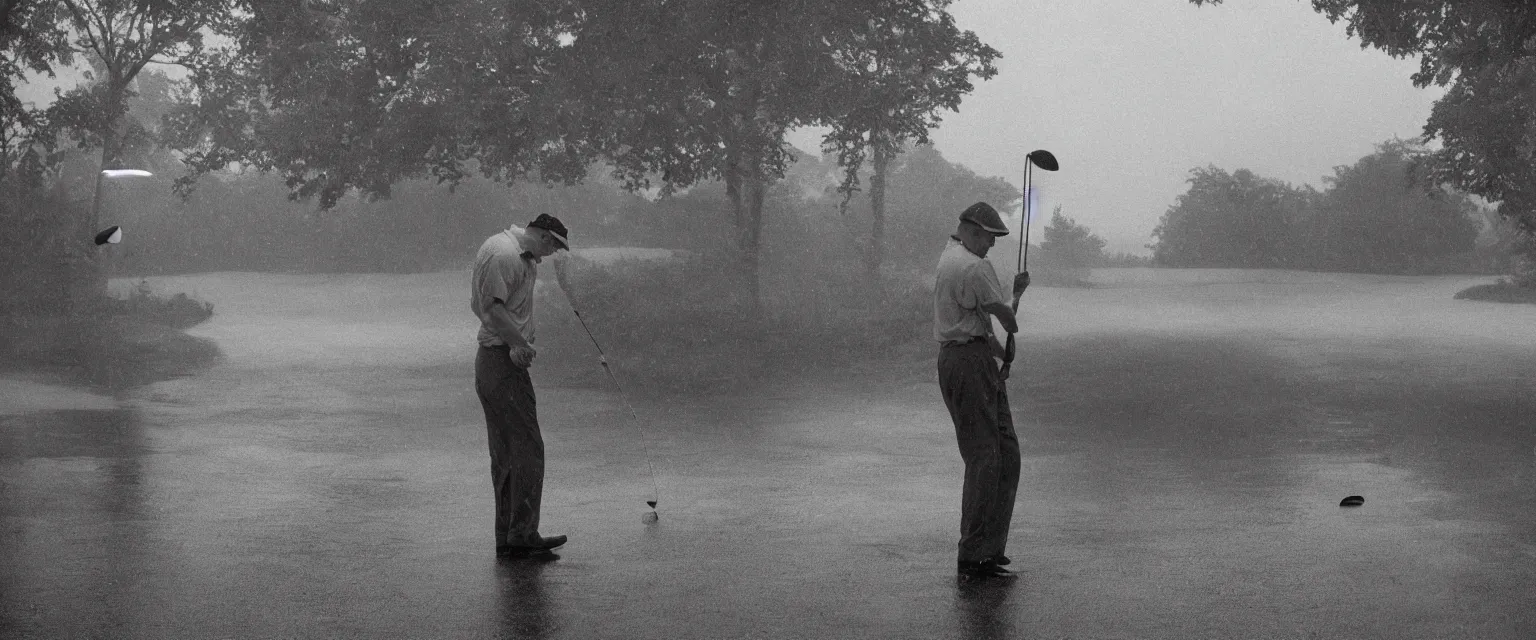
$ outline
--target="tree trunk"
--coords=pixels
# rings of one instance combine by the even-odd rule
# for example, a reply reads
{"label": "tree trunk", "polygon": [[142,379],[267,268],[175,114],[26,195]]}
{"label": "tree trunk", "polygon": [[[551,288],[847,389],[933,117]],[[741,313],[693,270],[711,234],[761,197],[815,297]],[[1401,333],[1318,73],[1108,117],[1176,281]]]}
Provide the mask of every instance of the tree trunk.
{"label": "tree trunk", "polygon": [[755,162],[742,160],[741,156],[733,154],[725,173],[727,195],[732,205],[737,247],[740,252],[738,264],[738,275],[755,316],[761,310],[760,288],[760,244],[763,217],[762,209],[766,193],[766,184]]}
{"label": "tree trunk", "polygon": [[870,192],[872,219],[871,242],[869,250],[865,256],[865,266],[872,281],[877,282],[884,254],[885,216],[885,198],[886,174],[893,154],[884,148],[881,144],[875,143],[872,161],[873,167],[873,174],[870,179]]}

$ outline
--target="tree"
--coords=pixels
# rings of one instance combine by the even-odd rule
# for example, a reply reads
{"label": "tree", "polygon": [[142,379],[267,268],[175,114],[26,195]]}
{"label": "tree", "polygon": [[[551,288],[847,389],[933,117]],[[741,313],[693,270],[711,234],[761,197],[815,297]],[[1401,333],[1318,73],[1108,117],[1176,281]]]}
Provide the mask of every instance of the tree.
{"label": "tree", "polygon": [[[1441,142],[1440,149],[1425,158],[1427,170],[1419,175],[1430,184],[1444,184],[1497,203],[1500,214],[1514,221],[1528,238],[1536,233],[1536,148],[1527,132],[1536,130],[1536,45],[1536,3],[1507,1],[1433,0],[1312,0],[1312,7],[1333,22],[1345,21],[1349,37],[1359,37],[1363,47],[1375,47],[1395,57],[1420,56],[1420,70],[1411,77],[1416,86],[1449,86],[1444,96],[1437,101],[1424,128],[1424,140]],[[1530,273],[1517,274],[1517,281],[1536,288],[1536,242],[1520,242]],[[1219,4],[1221,0],[1190,0],[1195,4]]]}
{"label": "tree", "polygon": [[929,131],[940,123],[940,109],[957,110],[962,97],[972,90],[971,78],[991,79],[997,72],[993,63],[1001,54],[979,40],[973,32],[959,30],[946,10],[950,0],[933,0],[901,4],[894,12],[871,19],[866,27],[849,32],[847,44],[834,53],[836,68],[847,77],[838,82],[837,104],[827,123],[832,129],[823,139],[823,152],[834,153],[846,173],[838,191],[844,195],[842,208],[859,188],[859,174],[867,158],[870,162],[871,242],[863,257],[867,271],[876,275],[884,257],[886,178],[893,159],[909,141],[927,145]]}
{"label": "tree", "polygon": [[1054,265],[1070,268],[1087,268],[1097,266],[1104,260],[1103,250],[1107,242],[1060,212],[1062,207],[1058,205],[1054,210],[1049,224],[1044,230],[1044,237],[1040,247]]}
{"label": "tree", "polygon": [[[968,205],[984,200],[1002,212],[1017,206],[1021,200],[1020,189],[1001,178],[980,176],[966,167],[950,162],[931,144],[910,145],[896,160],[890,170],[890,187],[887,200],[889,224],[885,259],[893,267],[931,271],[948,235],[955,233],[959,215]],[[1002,240],[1011,243],[1023,238],[1016,231]],[[1008,254],[1001,242],[993,251],[994,255]]]}
{"label": "tree", "polygon": [[55,137],[43,110],[23,103],[15,91],[28,72],[52,75],[52,66],[56,61],[69,61],[70,51],[54,16],[55,4],[36,0],[0,0],[0,183],[11,177],[18,177],[29,186],[38,187],[48,163],[48,158],[55,147]]}
{"label": "tree", "polygon": [[1414,178],[1415,160],[1426,152],[1419,143],[1395,140],[1378,145],[1376,151],[1351,166],[1335,167],[1335,175],[1324,179],[1330,186],[1323,196],[1315,219],[1308,224],[1310,240],[1317,246],[1310,268],[1355,272],[1409,273],[1446,268],[1446,261],[1472,251],[1478,232],[1472,216],[1478,209],[1465,195],[1451,193]]}
{"label": "tree", "polygon": [[340,0],[322,3],[303,0],[245,0],[249,12],[229,31],[233,43],[210,56],[216,63],[197,70],[189,79],[190,104],[171,115],[175,146],[184,152],[192,173],[179,182],[182,192],[190,190],[198,176],[236,164],[282,175],[296,199],[314,198],[327,210],[352,189],[369,198],[388,197],[392,185],[409,178],[430,177],[455,185],[473,170],[501,181],[529,176],[554,183],[579,180],[594,156],[561,103],[578,99],[567,88],[577,80],[559,73],[568,48],[563,44],[577,24],[584,7],[569,0],[494,1],[490,0]]}
{"label": "tree", "polygon": [[74,55],[81,55],[94,69],[86,74],[88,83],[65,92],[56,91],[56,102],[45,111],[46,127],[40,127],[41,136],[50,137],[59,130],[70,133],[82,149],[99,149],[100,159],[95,176],[95,193],[92,206],[71,231],[90,260],[90,267],[78,283],[84,288],[73,296],[78,301],[85,296],[105,293],[106,276],[94,251],[88,251],[89,231],[98,227],[97,214],[102,185],[100,169],[119,167],[123,150],[133,133],[123,127],[135,79],[149,63],[197,66],[205,34],[229,18],[233,5],[227,0],[169,0],[154,2],[120,2],[112,0],[59,0],[53,3],[29,3],[24,0],[7,8],[20,6],[26,30],[12,41],[28,54],[25,58],[34,71],[51,74],[55,65],[72,63]]}
{"label": "tree", "polygon": [[1191,170],[1190,187],[1164,215],[1154,230],[1154,262],[1176,267],[1276,268],[1294,264],[1296,256],[1292,230],[1309,205],[1313,193],[1273,179],[1261,178],[1245,168],[1229,174],[1224,170],[1212,166]]}
{"label": "tree", "polygon": [[[902,20],[950,24],[939,0],[792,0],[778,3],[711,0],[533,0],[512,3],[489,0],[339,0],[322,4],[290,0],[247,0],[248,13],[215,64],[192,76],[195,106],[173,115],[178,148],[185,150],[195,175],[237,163],[282,173],[297,198],[317,197],[324,209],[353,188],[370,197],[384,197],[399,180],[428,175],[456,185],[473,166],[492,179],[573,183],[583,178],[594,159],[607,161],[624,187],[639,191],[658,183],[665,194],[711,179],[725,183],[745,287],[755,291],[764,199],[791,159],[786,134],[792,127],[829,122],[853,108],[838,90],[848,75],[836,64],[860,39]],[[913,101],[943,87],[913,84]]]}

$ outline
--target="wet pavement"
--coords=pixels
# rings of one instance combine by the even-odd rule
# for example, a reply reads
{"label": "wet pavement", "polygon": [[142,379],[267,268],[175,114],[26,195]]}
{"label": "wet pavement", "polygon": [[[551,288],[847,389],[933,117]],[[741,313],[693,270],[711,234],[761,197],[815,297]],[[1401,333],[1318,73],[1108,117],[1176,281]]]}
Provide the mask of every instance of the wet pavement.
{"label": "wet pavement", "polygon": [[[1531,308],[1448,301],[1460,281],[1428,279],[1318,281],[1039,291],[1024,362],[1011,386],[1026,457],[1009,551],[1020,578],[1006,583],[963,583],[953,575],[962,464],[921,344],[910,360],[875,363],[708,397],[634,397],[639,425],[612,391],[549,386],[534,369],[548,454],[543,533],[572,536],[554,563],[495,559],[484,427],[471,383],[473,319],[462,306],[462,273],[413,276],[268,276],[219,274],[161,280],[217,303],[215,318],[190,332],[217,342],[224,357],[191,375],[103,395],[7,379],[0,398],[25,397],[0,411],[0,638],[333,637],[404,638],[1536,638],[1536,399],[1531,382]],[[648,451],[660,489],[659,522],[647,525]],[[1363,507],[1339,508],[1344,495],[1364,495]]]}

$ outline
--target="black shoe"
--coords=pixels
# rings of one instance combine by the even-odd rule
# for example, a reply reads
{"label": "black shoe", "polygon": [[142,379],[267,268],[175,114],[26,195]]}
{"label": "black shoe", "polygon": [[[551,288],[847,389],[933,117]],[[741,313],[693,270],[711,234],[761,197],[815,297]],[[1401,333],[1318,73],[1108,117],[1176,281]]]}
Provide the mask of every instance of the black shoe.
{"label": "black shoe", "polygon": [[547,537],[541,537],[538,542],[532,545],[496,545],[497,555],[526,555],[543,552],[547,552],[563,545],[567,542],[567,537],[562,535]]}
{"label": "black shoe", "polygon": [[957,568],[959,575],[968,578],[1009,578],[1016,577],[1013,573],[1000,567],[996,561],[992,559],[976,562],[959,561]]}
{"label": "black shoe", "polygon": [[994,563],[1000,566],[1005,566],[1011,564],[1011,560],[1005,555],[998,555],[992,559]]}
{"label": "black shoe", "polygon": [[522,551],[506,553],[498,553],[497,558],[498,562],[519,562],[542,563],[558,561],[561,557],[553,551],[547,550],[536,550],[532,551]]}

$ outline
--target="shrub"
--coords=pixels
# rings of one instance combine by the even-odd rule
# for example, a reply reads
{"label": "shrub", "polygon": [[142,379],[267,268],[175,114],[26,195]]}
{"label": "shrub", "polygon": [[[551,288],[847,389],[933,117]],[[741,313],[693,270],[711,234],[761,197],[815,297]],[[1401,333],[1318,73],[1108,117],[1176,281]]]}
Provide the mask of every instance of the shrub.
{"label": "shrub", "polygon": [[[693,390],[728,389],[775,373],[845,362],[851,359],[889,353],[893,345],[918,343],[926,338],[932,322],[931,283],[892,275],[872,284],[861,279],[856,268],[834,263],[810,273],[800,273],[800,294],[766,297],[759,316],[739,285],[730,254],[699,253],[674,261],[623,260],[606,265],[574,258],[567,260],[567,281],[579,311],[625,385]],[[563,295],[542,296],[539,317],[549,331],[541,335],[567,353],[586,348],[587,337]],[[603,374],[598,367],[582,366],[563,371],[567,381],[601,384]]]}
{"label": "shrub", "polygon": [[1523,287],[1507,278],[1500,278],[1497,282],[1490,284],[1477,285],[1463,290],[1454,295],[1454,299],[1510,303],[1536,304],[1536,288]]}
{"label": "shrub", "polygon": [[115,314],[132,316],[139,320],[168,326],[178,329],[185,329],[200,323],[213,315],[213,304],[192,299],[184,293],[178,293],[169,298],[155,296],[147,281],[142,279],[125,298],[112,298],[106,301],[107,311]]}

